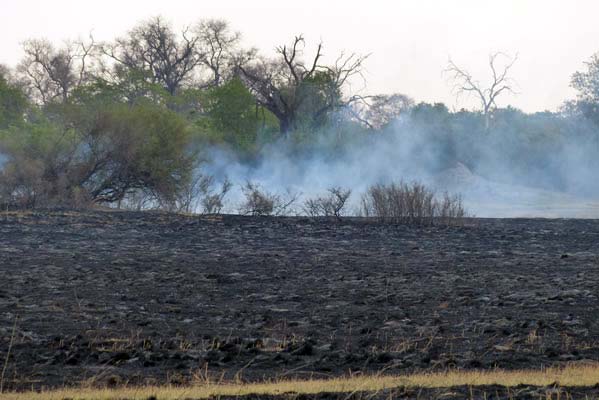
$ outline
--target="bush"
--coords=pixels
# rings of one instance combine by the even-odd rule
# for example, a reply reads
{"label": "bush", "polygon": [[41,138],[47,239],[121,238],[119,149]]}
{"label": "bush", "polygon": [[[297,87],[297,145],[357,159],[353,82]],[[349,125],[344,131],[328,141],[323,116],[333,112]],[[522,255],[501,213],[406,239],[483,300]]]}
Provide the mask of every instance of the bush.
{"label": "bush", "polygon": [[77,106],[66,108],[54,119],[44,118],[0,131],[0,153],[7,157],[0,174],[0,201],[7,206],[29,208],[55,206],[71,206],[96,203],[118,203],[127,199],[128,195],[142,194],[163,205],[178,204],[185,208],[184,190],[193,190],[192,172],[197,158],[189,150],[190,134],[186,121],[174,113],[163,108],[149,105],[142,106],[110,105],[96,110],[90,118]]}
{"label": "bush", "polygon": [[345,190],[340,187],[332,187],[328,189],[328,195],[325,197],[318,197],[314,199],[308,199],[304,204],[304,211],[310,216],[316,216],[335,217],[339,219],[342,215],[342,213],[351,194],[351,190],[349,189]]}
{"label": "bush", "polygon": [[256,216],[279,215],[287,214],[290,208],[297,200],[298,196],[289,192],[288,192],[286,197],[271,193],[262,189],[259,185],[249,181],[241,188],[245,198],[245,201],[239,210],[240,214]]}
{"label": "bush", "polygon": [[202,214],[220,214],[224,205],[224,199],[227,194],[232,186],[231,182],[226,178],[221,185],[220,190],[215,193],[210,187],[204,194],[204,196],[201,201],[202,209]]}
{"label": "bush", "polygon": [[410,183],[401,182],[388,185],[379,184],[369,187],[366,193],[362,198],[362,215],[378,218],[385,222],[420,225],[432,225],[436,222],[443,224],[459,223],[466,216],[461,197],[457,195],[451,195],[446,193],[439,199],[434,192],[421,183],[416,182]]}

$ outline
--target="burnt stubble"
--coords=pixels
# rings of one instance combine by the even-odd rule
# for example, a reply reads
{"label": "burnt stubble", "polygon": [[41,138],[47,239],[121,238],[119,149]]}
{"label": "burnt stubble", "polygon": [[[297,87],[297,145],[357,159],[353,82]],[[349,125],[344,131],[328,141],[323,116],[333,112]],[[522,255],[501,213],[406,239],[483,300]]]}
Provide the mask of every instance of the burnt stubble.
{"label": "burnt stubble", "polygon": [[5,375],[5,388],[13,390],[90,383],[100,385],[156,383],[184,383],[209,376],[248,379],[337,376],[350,371],[400,373],[449,369],[537,368],[599,358],[599,220],[470,219],[462,226],[400,226],[364,219],[328,219],[289,217],[189,216],[147,212],[82,212],[48,211],[2,215],[0,228],[0,355],[7,354],[16,320],[16,329]]}

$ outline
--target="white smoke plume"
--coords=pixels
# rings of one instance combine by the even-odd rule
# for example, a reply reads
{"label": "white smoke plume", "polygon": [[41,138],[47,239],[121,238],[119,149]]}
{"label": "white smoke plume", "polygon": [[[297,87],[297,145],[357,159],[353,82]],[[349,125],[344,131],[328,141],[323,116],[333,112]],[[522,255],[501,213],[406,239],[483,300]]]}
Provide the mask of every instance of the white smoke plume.
{"label": "white smoke plume", "polygon": [[267,146],[261,152],[257,162],[242,162],[231,153],[215,148],[208,151],[210,160],[204,167],[204,172],[214,175],[217,180],[228,178],[235,186],[228,196],[225,212],[236,213],[243,201],[242,185],[249,180],[266,191],[283,196],[289,193],[300,195],[295,207],[291,212],[301,214],[303,201],[325,193],[327,189],[336,186],[352,190],[347,209],[347,214],[357,214],[361,196],[372,184],[405,181],[421,181],[440,193],[445,191],[462,195],[468,211],[479,217],[540,217],[563,218],[599,218],[599,182],[592,178],[593,169],[582,164],[588,150],[582,145],[570,143],[551,157],[562,166],[564,173],[559,183],[566,189],[556,189],[558,183],[550,173],[544,173],[542,165],[531,169],[528,176],[522,176],[521,171],[512,171],[509,164],[496,155],[500,149],[490,145],[477,151],[482,155],[476,165],[477,173],[450,155],[468,148],[468,144],[447,142],[432,144],[430,135],[423,134],[407,116],[399,119],[386,132],[375,132],[362,138],[344,137],[342,132],[321,133],[320,142],[307,151],[299,150],[293,144],[293,138],[288,138]]}

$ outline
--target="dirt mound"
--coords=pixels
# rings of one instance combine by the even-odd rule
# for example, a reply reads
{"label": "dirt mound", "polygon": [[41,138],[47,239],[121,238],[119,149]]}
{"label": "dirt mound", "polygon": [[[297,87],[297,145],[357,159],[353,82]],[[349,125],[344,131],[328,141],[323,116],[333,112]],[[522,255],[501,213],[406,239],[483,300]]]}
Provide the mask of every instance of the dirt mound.
{"label": "dirt mound", "polygon": [[432,185],[440,190],[455,193],[461,193],[469,210],[479,217],[501,217],[506,218],[523,217],[562,218],[599,218],[599,201],[580,198],[570,194],[523,186],[490,181],[474,173],[462,163],[456,163],[455,165],[441,172],[433,178]]}

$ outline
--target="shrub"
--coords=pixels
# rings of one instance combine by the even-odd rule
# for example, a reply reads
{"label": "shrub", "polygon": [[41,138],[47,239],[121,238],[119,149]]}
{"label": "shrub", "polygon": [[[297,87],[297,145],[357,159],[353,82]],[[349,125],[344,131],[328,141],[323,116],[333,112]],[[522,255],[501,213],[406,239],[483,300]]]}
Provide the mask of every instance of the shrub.
{"label": "shrub", "polygon": [[297,201],[298,195],[294,194],[289,191],[285,197],[277,194],[271,193],[261,188],[258,184],[249,181],[241,188],[245,198],[245,202],[241,205],[240,214],[257,216],[278,215],[282,215],[287,214],[293,204]]}
{"label": "shrub", "polygon": [[309,199],[304,202],[304,211],[310,216],[316,216],[335,217],[339,219],[342,215],[342,213],[351,194],[351,189],[343,189],[340,187],[332,187],[328,189],[328,195],[324,197],[318,197],[314,199]]}
{"label": "shrub", "polygon": [[141,193],[159,203],[168,206],[186,201],[183,197],[178,198],[190,184],[196,157],[189,150],[190,132],[186,121],[174,113],[158,106],[131,106],[115,104],[101,107],[88,117],[85,110],[67,107],[56,120],[40,118],[31,122],[0,131],[0,153],[4,154],[6,160],[0,173],[0,201],[11,207],[27,207],[70,206],[79,204],[84,201],[88,203],[118,203],[135,193]]}
{"label": "shrub", "polygon": [[369,187],[366,193],[362,198],[362,215],[376,217],[386,222],[419,225],[432,225],[436,222],[443,224],[459,223],[466,215],[462,201],[461,196],[446,193],[439,199],[432,190],[417,182],[410,183],[401,182],[387,185],[379,184]]}
{"label": "shrub", "polygon": [[213,192],[211,188],[203,194],[204,196],[201,201],[202,209],[202,213],[207,214],[219,214],[224,206],[224,199],[227,194],[230,190],[232,186],[231,182],[226,178],[221,185],[220,189],[217,193]]}

